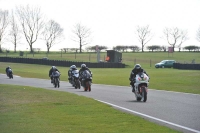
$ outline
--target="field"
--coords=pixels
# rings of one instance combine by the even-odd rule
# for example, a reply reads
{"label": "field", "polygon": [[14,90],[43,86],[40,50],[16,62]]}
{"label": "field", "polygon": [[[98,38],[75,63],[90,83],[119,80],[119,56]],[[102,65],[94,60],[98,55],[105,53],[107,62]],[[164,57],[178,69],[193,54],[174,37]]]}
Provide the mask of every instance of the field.
{"label": "field", "polygon": [[[140,63],[149,75],[150,77],[150,84],[149,88],[154,89],[174,91],[190,93],[195,93],[200,94],[200,70],[180,70],[171,68],[159,69],[154,68],[154,64],[162,60],[167,59],[172,59],[182,63],[186,62],[190,63],[194,58],[196,63],[200,63],[200,54],[196,52],[177,52],[168,55],[168,53],[164,52],[147,52],[145,53],[122,53],[123,59],[123,63],[126,63],[126,68],[122,68],[118,69],[114,68],[106,68],[102,69],[98,68],[91,68],[93,75],[93,83],[98,84],[104,84],[125,86],[129,86],[129,82],[128,78],[133,67],[135,63]],[[27,77],[32,77],[39,78],[48,79],[48,72],[51,66],[37,65],[24,64],[6,63],[1,62],[0,67],[0,72],[5,74],[5,68],[10,65],[13,69],[15,74],[20,76]],[[79,61],[83,61],[88,62],[89,60],[95,62],[96,60],[96,53],[83,53],[79,54],[71,53],[62,54],[62,58],[60,53],[53,52],[48,55],[48,59],[66,60]],[[67,81],[67,72],[69,68],[56,66],[62,72],[61,80]],[[36,54],[32,57],[32,53],[27,55],[28,58],[43,58],[45,55],[44,51]],[[12,57],[19,57],[19,53],[14,53],[10,52],[7,56]],[[105,57],[107,53],[102,53],[100,57]],[[0,56],[4,56],[5,53],[1,53]],[[76,66],[79,67],[81,66]]]}
{"label": "field", "polygon": [[[161,60],[168,59],[176,60],[177,62],[184,63],[191,63],[193,59],[194,61],[195,59],[195,63],[200,64],[200,53],[198,52],[176,52],[168,54],[167,52],[143,52],[145,53],[138,52],[134,53],[130,52],[125,52],[123,53],[122,54],[122,62],[126,64],[127,66],[132,68],[133,67],[135,63],[140,63],[144,68],[153,67],[154,67],[154,64],[161,61]],[[48,59],[55,60],[63,60],[76,61],[93,62],[97,62],[97,54],[93,52],[85,53],[68,53],[54,52],[47,54],[44,52],[40,51],[39,53],[37,52],[34,54],[28,52],[24,52],[23,58],[40,58],[47,57]],[[20,57],[19,54],[19,52],[15,53],[14,53],[12,51],[8,53],[0,53],[0,57],[4,56],[11,57]],[[105,52],[101,52],[100,54],[100,58],[103,62],[105,60],[107,53]]]}
{"label": "field", "polygon": [[[103,133],[107,132],[112,133],[123,132],[130,133],[139,132],[143,133],[148,132],[165,132],[170,133],[175,131],[148,121],[136,116],[118,111],[109,106],[85,97],[79,96],[73,94],[47,90],[43,89],[24,86],[13,86],[0,84],[0,102],[0,114],[0,127],[2,132],[7,133],[16,133],[27,132],[31,133],[40,132],[66,132],[75,133],[79,132],[86,133],[90,132]],[[194,58],[197,64],[200,62],[200,53],[177,53],[179,52],[173,54],[173,56],[166,53],[123,53],[123,63],[127,64],[126,68],[121,68],[117,69],[109,68],[102,69],[98,68],[91,68],[93,75],[93,84],[105,84],[125,86],[129,87],[129,81],[128,79],[131,71],[135,63],[140,63],[150,76],[150,89],[155,89],[200,94],[200,71],[196,70],[180,70],[171,68],[159,69],[154,68],[154,63],[164,59],[174,59],[180,62],[191,62]],[[39,65],[23,64],[4,62],[0,62],[0,73],[5,73],[5,67],[10,66],[13,68],[14,74],[25,77],[49,79],[48,72],[51,66]],[[48,55],[49,59],[67,60],[78,61],[89,61],[96,62],[96,53],[88,53],[76,54],[72,53],[62,54],[62,58],[60,53],[52,53]],[[62,72],[61,79],[63,81],[67,81],[67,72],[69,68],[56,66]],[[46,57],[43,52],[34,55],[28,54],[27,58],[41,58]],[[19,56],[19,53],[9,53],[9,57]],[[102,53],[100,57],[104,57],[107,53]],[[0,56],[5,56],[3,52]]]}

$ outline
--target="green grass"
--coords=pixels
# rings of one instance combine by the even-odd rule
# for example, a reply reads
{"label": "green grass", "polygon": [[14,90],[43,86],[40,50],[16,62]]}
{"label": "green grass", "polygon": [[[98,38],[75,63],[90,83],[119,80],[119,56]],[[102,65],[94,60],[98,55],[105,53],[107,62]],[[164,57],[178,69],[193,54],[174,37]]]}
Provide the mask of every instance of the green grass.
{"label": "green grass", "polygon": [[[154,124],[144,120],[139,117],[117,111],[109,106],[85,97],[79,96],[73,94],[47,90],[38,88],[18,86],[0,85],[0,132],[6,133],[39,132],[68,132],[73,133],[80,132],[84,133],[93,132],[97,133],[100,132],[114,132],[112,133],[123,132],[129,133],[138,132],[176,132],[171,129]],[[140,63],[150,76],[150,84],[149,88],[163,90],[200,94],[200,71],[196,70],[161,69],[154,68],[154,64],[164,59],[173,59],[181,63],[190,62],[195,58],[196,64],[200,62],[200,53],[178,52],[174,53],[173,56],[162,52],[157,52],[155,53],[123,53],[123,63],[129,66],[123,69],[109,68],[104,69],[98,68],[91,68],[93,75],[93,83],[98,84],[118,85],[123,86],[129,86],[129,81],[128,79],[131,71],[135,63]],[[5,73],[5,67],[10,66],[14,69],[14,74],[24,77],[49,79],[48,72],[51,66],[0,62],[0,73]],[[48,55],[49,59],[79,61],[87,61],[96,62],[96,53],[91,53],[89,58],[89,53],[76,54],[76,60],[74,53],[63,54],[61,58],[60,53],[52,53]],[[63,81],[67,81],[67,72],[69,68],[56,66],[62,72],[61,79]],[[30,54],[27,55],[28,58],[39,58],[46,57],[44,52],[40,54],[35,54],[34,57]],[[19,53],[11,53],[6,56],[13,57],[19,57]],[[101,53],[101,61],[106,55],[106,53]],[[5,53],[0,53],[0,56],[5,56]]]}
{"label": "green grass", "polygon": [[[200,71],[198,70],[181,70],[169,68],[161,69],[152,68],[148,67],[150,68],[145,69],[148,73],[150,77],[150,83],[149,88],[153,89],[164,90],[182,92],[200,94]],[[105,84],[110,85],[129,86],[129,76],[132,69],[130,68],[122,68],[124,69],[118,68],[103,68],[105,69],[99,68],[90,68],[93,73],[93,83],[96,84]],[[51,66],[41,65],[22,64],[14,63],[10,63],[0,62],[0,73],[5,73],[5,68],[10,65],[13,69],[15,75],[18,75],[24,77],[36,78],[49,79],[48,74],[49,70]],[[62,75],[61,76],[61,80],[64,81],[68,81],[68,79],[67,72],[69,68],[65,67],[57,67],[60,71]]]}
{"label": "green grass", "polygon": [[5,133],[95,133],[123,133],[121,132],[130,133],[145,133],[149,132],[152,133],[157,132],[168,133],[172,133],[179,132],[163,126],[161,126],[156,124],[145,120],[139,117],[130,114],[124,113],[115,109],[108,105],[99,102],[92,99],[65,92],[65,93],[57,91],[47,90],[39,88],[20,86],[4,85],[0,84],[0,132]]}
{"label": "green grass", "polygon": [[[200,53],[198,52],[174,52],[172,55],[171,53],[169,54],[166,52],[143,52],[145,53],[139,52],[134,53],[130,52],[123,52],[122,55],[123,63],[124,63],[129,66],[126,67],[133,67],[135,63],[140,63],[143,67],[147,68],[151,66],[154,67],[154,64],[159,62],[162,60],[167,59],[176,60],[177,62],[184,63],[191,63],[194,58],[195,60],[195,62],[200,64]],[[61,60],[76,61],[93,62],[97,62],[97,54],[95,53],[63,53],[61,58],[61,53],[59,52],[51,52],[51,53],[47,55],[46,53],[41,51],[42,52],[37,53],[37,51],[34,55],[28,52],[25,52],[23,57],[26,58],[40,58],[47,57],[52,60]],[[7,57],[19,57],[19,52],[15,53],[11,51],[11,52],[7,54]],[[100,59],[104,61],[107,54],[106,52],[101,52],[100,55]],[[5,57],[6,55],[6,53],[0,53],[0,57]]]}

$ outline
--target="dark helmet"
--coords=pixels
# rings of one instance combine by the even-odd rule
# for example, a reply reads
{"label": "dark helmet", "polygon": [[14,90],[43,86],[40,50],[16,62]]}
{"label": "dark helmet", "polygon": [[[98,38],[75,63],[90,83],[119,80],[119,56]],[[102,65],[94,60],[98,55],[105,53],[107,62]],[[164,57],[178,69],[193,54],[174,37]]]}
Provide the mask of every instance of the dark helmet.
{"label": "dark helmet", "polygon": [[10,69],[10,66],[7,67]]}
{"label": "dark helmet", "polygon": [[141,65],[140,64],[136,64],[134,67],[134,69],[139,70],[141,69]]}
{"label": "dark helmet", "polygon": [[86,68],[86,66],[87,65],[83,64],[82,63],[81,68]]}

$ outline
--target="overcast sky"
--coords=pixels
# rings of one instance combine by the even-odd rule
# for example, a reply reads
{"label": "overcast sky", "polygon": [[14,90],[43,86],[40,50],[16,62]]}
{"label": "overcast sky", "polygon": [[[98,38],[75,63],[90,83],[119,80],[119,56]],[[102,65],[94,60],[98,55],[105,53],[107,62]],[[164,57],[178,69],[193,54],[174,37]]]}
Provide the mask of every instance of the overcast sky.
{"label": "overcast sky", "polygon": [[[92,40],[89,46],[100,45],[107,46],[110,48],[117,45],[137,45],[141,47],[140,43],[139,43],[135,34],[136,28],[138,26],[144,26],[149,25],[151,30],[154,35],[151,41],[144,46],[153,45],[168,46],[167,41],[161,38],[163,35],[163,31],[165,27],[170,28],[177,27],[183,30],[187,30],[188,34],[189,40],[183,43],[183,46],[193,45],[200,46],[200,42],[196,41],[196,32],[200,25],[200,0],[56,0],[0,0],[0,9],[7,10],[15,9],[15,7],[21,5],[25,6],[27,5],[35,7],[40,7],[42,12],[48,19],[52,19],[59,23],[64,30],[65,39],[57,45],[53,46],[51,50],[57,50],[65,47],[78,48],[79,44],[73,41],[72,38],[73,33],[72,31],[73,27],[76,23],[80,23],[85,26],[92,30],[91,38]],[[41,42],[37,41],[32,47],[41,48]],[[6,44],[11,50],[14,47],[8,42]],[[42,48],[46,50],[45,43]],[[28,47],[27,45],[22,47]]]}

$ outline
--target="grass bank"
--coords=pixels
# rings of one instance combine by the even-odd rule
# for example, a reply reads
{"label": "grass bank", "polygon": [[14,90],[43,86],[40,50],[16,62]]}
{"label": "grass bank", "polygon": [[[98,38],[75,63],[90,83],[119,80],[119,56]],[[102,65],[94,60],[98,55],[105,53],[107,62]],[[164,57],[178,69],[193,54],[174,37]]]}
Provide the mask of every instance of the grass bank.
{"label": "grass bank", "polygon": [[105,132],[114,133],[123,133],[121,132],[130,133],[144,133],[151,132],[174,133],[179,132],[163,126],[161,126],[156,124],[145,120],[139,117],[119,111],[109,106],[94,100],[81,96],[65,92],[65,93],[57,91],[47,90],[38,88],[19,86],[4,85],[0,84],[0,128],[2,133],[40,133],[44,132],[53,133],[68,133],[66,132],[75,133],[107,133]]}

